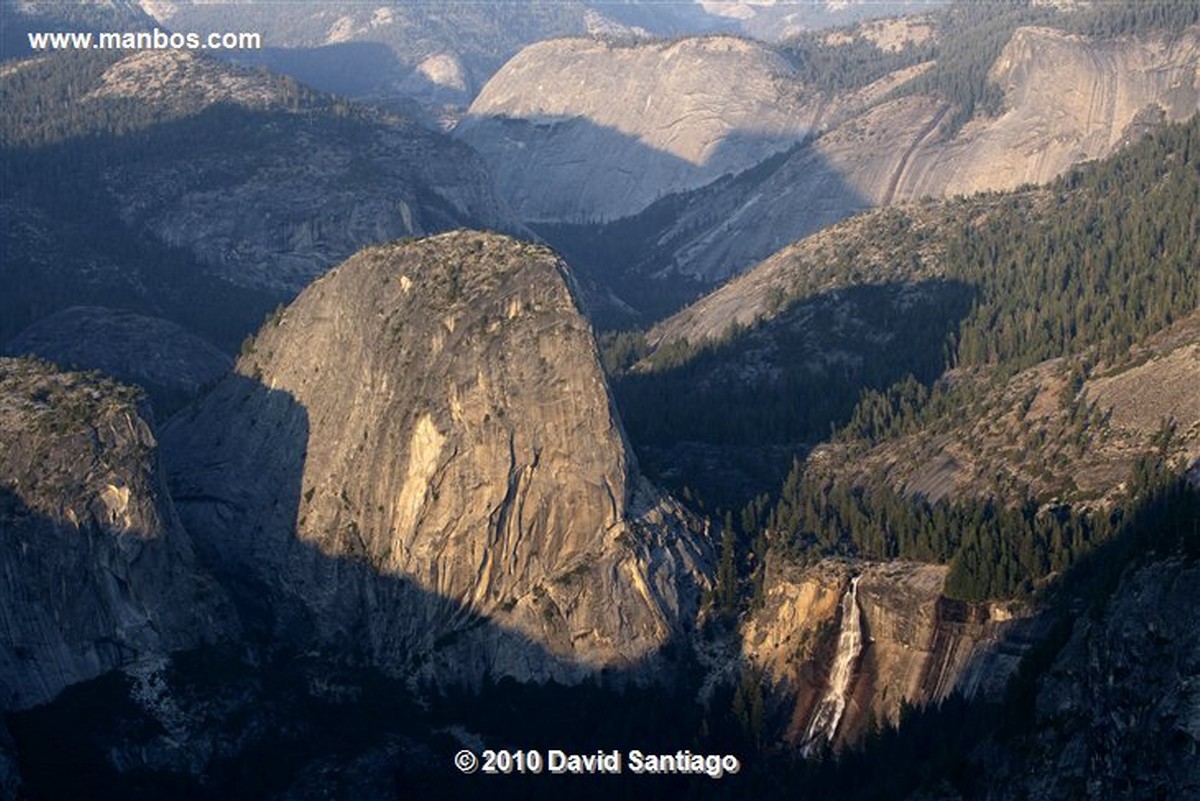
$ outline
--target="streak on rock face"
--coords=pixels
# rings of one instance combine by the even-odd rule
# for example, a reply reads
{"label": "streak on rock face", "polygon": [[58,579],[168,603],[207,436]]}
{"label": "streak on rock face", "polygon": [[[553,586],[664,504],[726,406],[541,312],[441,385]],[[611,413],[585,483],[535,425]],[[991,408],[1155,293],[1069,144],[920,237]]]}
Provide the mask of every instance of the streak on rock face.
{"label": "streak on rock face", "polygon": [[446,439],[436,428],[430,415],[426,414],[418,422],[414,429],[410,446],[408,467],[402,490],[397,501],[395,532],[403,541],[410,543],[417,530],[418,515],[429,494],[431,480],[437,467],[439,457]]}

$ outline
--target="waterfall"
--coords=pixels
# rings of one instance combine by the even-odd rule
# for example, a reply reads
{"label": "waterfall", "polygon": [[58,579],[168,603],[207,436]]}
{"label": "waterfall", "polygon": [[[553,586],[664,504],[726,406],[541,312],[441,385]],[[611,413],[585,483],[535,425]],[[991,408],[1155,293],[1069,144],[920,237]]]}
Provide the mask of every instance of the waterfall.
{"label": "waterfall", "polygon": [[857,585],[860,577],[856,576],[851,581],[850,586],[841,601],[841,619],[837,650],[830,671],[828,689],[818,704],[807,730],[803,752],[807,757],[822,741],[831,742],[835,736],[847,703],[846,695],[853,677],[855,665],[862,650],[861,614],[857,601]]}

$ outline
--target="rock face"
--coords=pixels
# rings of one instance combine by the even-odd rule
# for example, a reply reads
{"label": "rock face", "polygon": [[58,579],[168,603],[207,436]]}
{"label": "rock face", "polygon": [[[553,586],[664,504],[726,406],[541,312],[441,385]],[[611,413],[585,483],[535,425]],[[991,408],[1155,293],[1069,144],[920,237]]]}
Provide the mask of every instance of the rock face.
{"label": "rock face", "polygon": [[1189,118],[1200,108],[1200,29],[1194,27],[1174,35],[1159,34],[1110,40],[1094,40],[1041,28],[1019,29],[994,65],[990,77],[1005,90],[1005,111],[997,119],[976,121],[947,143],[929,142],[917,146],[897,180],[893,200],[930,195],[953,195],[1046,182],[1080,161],[1105,157],[1161,120],[1177,121]]}
{"label": "rock face", "polygon": [[67,369],[82,370],[99,370],[125,383],[137,384],[147,389],[161,414],[196,394],[231,368],[231,359],[210,344],[169,321],[102,307],[73,307],[43,319],[23,331],[5,345],[4,352],[14,356],[31,355],[53,362]]}
{"label": "rock face", "polygon": [[483,153],[500,191],[521,218],[528,221],[593,221],[635,214],[662,195],[701,186],[726,173],[739,172],[798,141],[819,124],[823,104],[812,92],[806,98],[786,61],[765,45],[728,37],[710,37],[663,43],[620,45],[585,39],[556,40],[532,45],[513,58],[484,87],[455,134]]}
{"label": "rock face", "polygon": [[[6,145],[33,148],[34,157],[18,161],[11,201],[46,211],[63,230],[78,227],[101,255],[124,263],[128,239],[150,239],[170,250],[185,250],[210,274],[239,287],[291,297],[316,276],[367,244],[465,226],[518,231],[520,227],[495,195],[483,162],[466,146],[404,118],[319,95],[286,79],[238,68],[185,51],[141,51],[116,59],[88,54],[51,54],[0,76],[0,91],[18,109],[4,131]],[[73,120],[57,128],[46,123],[39,98],[66,93]],[[80,158],[81,169],[50,190],[45,187],[44,170],[63,158]],[[18,272],[39,255],[18,250],[7,269]],[[75,70],[65,87],[62,70]],[[92,299],[78,296],[72,306]],[[89,197],[95,208],[78,200]]]}
{"label": "rock face", "polygon": [[[688,307],[658,323],[647,332],[647,342],[655,347],[684,340],[695,345],[719,341],[734,327],[751,328],[786,311],[788,298],[807,297],[859,284],[884,284],[935,278],[945,275],[941,262],[943,242],[935,233],[941,227],[962,223],[963,219],[976,219],[988,213],[987,204],[975,200],[976,207],[965,214],[945,204],[924,204],[868,211],[828,227],[791,244],[707,294]],[[880,240],[879,231],[906,229],[925,243],[917,259],[901,259]],[[854,252],[853,264],[846,264],[845,253]]]}
{"label": "rock face", "polygon": [[891,202],[896,194],[892,186],[904,164],[906,152],[933,136],[950,106],[932,97],[904,97],[877,105],[824,132],[817,140],[795,149],[783,163],[768,172],[762,179],[732,181],[729,192],[714,193],[705,200],[691,205],[658,236],[665,248],[659,270],[676,271],[711,283],[742,272],[790,243],[863,210]]}
{"label": "rock face", "polygon": [[[764,197],[782,197],[763,225],[776,236],[796,238],[816,229],[830,217],[844,217],[864,208],[930,197],[946,197],[1047,182],[1084,160],[1104,158],[1160,121],[1189,119],[1200,107],[1200,29],[1193,28],[1173,36],[1162,34],[1099,41],[1041,28],[1019,29],[992,68],[991,78],[1005,90],[1005,111],[998,117],[976,119],[951,137],[942,130],[949,106],[929,98],[903,98],[885,103],[823,134],[810,152],[801,151],[762,188]],[[686,273],[717,277],[733,272],[706,253],[697,261],[681,250],[678,262]],[[732,266],[744,269],[747,254],[767,255],[761,234],[743,233],[744,243],[726,242],[723,247],[743,259]],[[838,194],[808,188],[823,170],[841,177]],[[823,217],[809,222],[814,204]],[[798,192],[774,191],[796,186]]]}
{"label": "rock face", "polygon": [[203,548],[229,572],[247,575],[268,589],[276,630],[302,618],[318,643],[343,645],[396,672],[413,666],[448,680],[510,675],[523,679],[572,678],[603,667],[629,667],[649,658],[693,618],[707,567],[706,545],[685,513],[639,478],[614,412],[589,329],[567,291],[565,267],[549,251],[494,235],[462,232],[366,250],[318,281],[258,335],[252,351],[211,395],[173,420],[166,433],[176,500]]}
{"label": "rock face", "polygon": [[[647,210],[628,230],[648,230],[637,272],[661,277],[678,274],[710,284],[741,273],[795,240],[865,209],[931,197],[941,198],[1047,182],[1083,161],[1106,157],[1160,122],[1188,119],[1200,106],[1200,28],[1113,39],[1092,39],[1043,28],[1019,28],[991,69],[990,78],[1005,90],[1004,110],[998,117],[979,117],[952,132],[953,104],[933,96],[889,94],[928,67],[922,64],[893,74],[849,96],[823,96],[793,81],[788,92],[799,99],[780,106],[780,114],[792,108],[812,137],[794,136],[790,150],[734,178],[690,191],[697,183],[655,181],[664,191],[680,193]],[[510,167],[495,167],[498,187],[524,219],[575,222],[618,216],[616,206],[597,212],[609,193],[632,198],[636,183],[675,143],[638,152],[632,142],[650,140],[638,127],[649,90],[631,79],[612,87],[603,111],[555,105],[549,76],[506,68],[493,80],[507,92],[488,110],[486,88],[477,101],[478,111],[496,116],[485,127],[464,127],[463,135],[491,162],[508,158]],[[774,73],[766,56],[737,68],[758,91],[741,100],[770,102],[767,86],[788,86],[786,73]],[[606,127],[625,132],[629,139],[605,148],[594,125],[603,112]],[[589,67],[597,92],[623,73],[610,64]],[[737,128],[737,117],[721,115],[703,122],[710,129]],[[573,212],[557,219],[536,210],[543,199]],[[729,161],[710,177],[751,167],[749,160]],[[661,56],[657,69],[663,76],[675,76],[675,62]],[[630,214],[645,203],[629,203],[623,213]],[[760,155],[788,148],[774,145]],[[511,63],[523,67],[523,53]]]}
{"label": "rock face", "polygon": [[0,594],[0,709],[20,708],[47,701],[67,685],[89,679],[143,655],[190,647],[236,630],[236,622],[223,595],[198,567],[189,539],[179,523],[161,478],[154,435],[139,413],[128,389],[81,374],[58,373],[35,362],[2,358],[0,362],[0,436],[6,445],[0,455],[0,559],[5,577]]}
{"label": "rock face", "polygon": [[170,245],[188,248],[215,272],[235,284],[294,292],[365,244],[462,226],[509,228],[516,226],[492,193],[490,180],[478,157],[459,144],[404,119],[362,111],[323,109],[287,110],[286,91],[277,80],[245,75],[224,65],[172,50],[137,53],[109,67],[90,99],[131,97],[148,102],[168,102],[158,96],[169,81],[171,102],[192,97],[188,112],[194,115],[222,100],[271,116],[246,122],[268,141],[258,147],[224,146],[175,149],[156,159],[142,155],[107,172],[107,189],[117,200],[123,222]]}
{"label": "rock face", "polygon": [[988,778],[989,799],[1109,798],[1114,787],[1126,798],[1194,798],[1200,791],[1200,762],[1195,758],[1200,744],[1200,636],[1194,623],[1194,606],[1200,595],[1200,571],[1195,566],[1171,560],[1147,566],[1127,575],[1101,615],[1078,617],[1069,640],[1037,688],[1034,735],[992,769]]}
{"label": "rock face", "polygon": [[901,704],[920,706],[941,700],[956,690],[970,697],[980,693],[991,697],[1000,692],[1041,625],[1036,618],[1017,616],[1017,609],[998,604],[961,603],[941,596],[947,568],[913,563],[852,563],[825,561],[808,568],[785,567],[774,570],[768,580],[765,605],[748,620],[743,631],[744,651],[751,662],[760,668],[791,705],[787,736],[798,744],[806,738],[815,709],[827,686],[842,617],[840,606],[853,574],[858,576],[857,595],[864,643],[847,692],[846,710],[834,738],[835,747],[852,742],[874,722],[898,722]]}

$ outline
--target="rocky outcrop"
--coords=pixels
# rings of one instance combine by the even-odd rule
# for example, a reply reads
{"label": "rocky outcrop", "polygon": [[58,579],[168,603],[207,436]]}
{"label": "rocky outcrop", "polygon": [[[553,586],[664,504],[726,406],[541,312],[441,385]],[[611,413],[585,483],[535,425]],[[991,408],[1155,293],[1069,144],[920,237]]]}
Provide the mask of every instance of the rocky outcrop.
{"label": "rocky outcrop", "polygon": [[136,407],[132,391],[94,377],[58,372],[33,361],[5,359],[0,361],[0,477],[0,566],[5,578],[0,587],[0,708],[19,708],[47,701],[66,686],[98,675],[144,655],[190,647],[236,629],[223,595],[198,567],[189,539],[180,525],[163,484],[154,435]]}
{"label": "rocky outcrop", "polygon": [[1161,120],[1177,121],[1189,118],[1200,108],[1200,28],[1186,31],[1098,41],[1042,28],[1018,29],[992,69],[990,77],[1005,90],[1005,111],[996,120],[977,120],[948,143],[917,148],[897,185],[896,199],[929,195],[952,195],[1045,182],[1084,160],[1103,158]]}
{"label": "rocky outcrop", "polygon": [[[248,77],[226,66],[207,61],[203,70],[190,65],[200,59],[185,52],[157,51],[133,55],[109,68],[91,98],[121,97],[158,102],[161,80],[139,79],[146,71],[180,75],[171,86],[171,99],[196,97],[188,112],[194,115],[218,101],[260,110],[272,119],[244,119],[225,124],[234,132],[242,125],[275,133],[259,147],[229,146],[182,147],[114,166],[106,175],[106,185],[125,223],[173,246],[187,248],[215,272],[235,284],[296,292],[318,274],[367,244],[467,225],[489,228],[516,227],[492,192],[490,180],[478,157],[462,145],[401,118],[305,103],[293,110],[277,80]],[[208,127],[201,119],[194,123],[202,130]]]}
{"label": "rocky outcrop", "polygon": [[[81,170],[58,191],[93,197],[97,207],[120,219],[117,228],[92,231],[92,239],[103,247],[121,235],[148,237],[170,248],[188,251],[210,272],[234,285],[291,295],[324,271],[367,244],[461,227],[521,230],[496,196],[482,160],[466,146],[404,118],[316,94],[288,79],[239,68],[188,51],[152,50],[104,60],[90,54],[74,66],[79,75],[63,88],[56,53],[17,74],[0,76],[24,115],[39,119],[35,98],[64,91],[72,108],[72,123],[56,128],[40,124],[14,125],[6,133],[10,144],[43,147],[53,144],[72,154],[75,139],[91,136]],[[43,197],[34,178],[20,176],[14,198]],[[48,202],[52,214],[71,213],[62,203]],[[95,222],[89,216],[61,221],[86,226]]]}
{"label": "rocky outcrop", "polygon": [[1101,614],[1078,616],[1069,639],[1037,686],[1032,735],[986,756],[988,799],[1127,798],[1192,798],[1200,794],[1200,762],[1195,758],[1200,745],[1200,633],[1195,625],[1194,607],[1200,595],[1200,569],[1177,560],[1145,566],[1127,575]]}
{"label": "rocky outcrop", "polygon": [[1161,122],[1188,119],[1200,106],[1200,29],[1107,40],[1090,39],[1043,28],[1019,29],[992,68],[990,78],[1005,90],[1005,107],[1001,116],[977,118],[952,135],[945,126],[952,106],[932,97],[907,97],[884,101],[823,131],[810,147],[800,148],[762,182],[732,185],[733,193],[693,205],[660,235],[671,251],[657,266],[712,281],[739,273],[790,242],[865,208],[931,197],[948,197],[1047,182],[1085,160],[1104,158]]}
{"label": "rocky outcrop", "polygon": [[792,566],[775,567],[768,578],[764,605],[744,624],[743,646],[747,659],[761,670],[788,706],[787,738],[799,744],[806,739],[817,704],[825,692],[837,648],[842,604],[853,576],[858,576],[856,597],[864,642],[847,690],[846,708],[834,738],[835,746],[852,742],[873,724],[897,723],[902,705],[922,706],[939,701],[954,692],[995,698],[1044,624],[1011,605],[956,602],[941,595],[947,567],[903,562],[880,563],[824,561],[807,568]]}
{"label": "rocky outcrop", "polygon": [[103,307],[81,306],[67,309],[43,319],[23,331],[5,345],[4,352],[14,356],[35,356],[73,370],[99,370],[122,382],[140,385],[147,390],[162,416],[198,393],[205,386],[215,381],[233,366],[230,358],[202,339],[169,321]]}
{"label": "rocky outcrop", "polygon": [[247,576],[264,588],[276,632],[346,648],[394,671],[434,672],[442,681],[508,675],[522,679],[573,678],[604,667],[633,667],[649,660],[694,617],[707,569],[707,546],[689,516],[639,478],[616,417],[589,328],[571,299],[564,265],[547,250],[494,235],[463,232],[365,250],[314,284],[262,330],[235,372],[198,405],[174,418],[166,433],[174,491],[184,519],[225,573]]}
{"label": "rocky outcrop", "polygon": [[739,172],[794,144],[818,126],[825,102],[813,92],[804,93],[787,62],[767,46],[729,36],[629,45],[582,39],[555,40],[530,46],[513,58],[484,87],[455,134],[483,154],[502,194],[522,219],[529,221],[596,221],[632,215],[663,195],[701,186],[726,173]]}
{"label": "rocky outcrop", "polygon": [[731,182],[731,192],[717,192],[696,204],[687,204],[685,211],[658,236],[664,250],[658,268],[667,272],[677,272],[712,283],[744,271],[794,241],[866,209],[891,202],[897,194],[892,186],[909,150],[933,136],[950,107],[937,99],[917,96],[889,101],[856,115],[829,130],[807,146],[797,147],[786,160],[760,180]]}
{"label": "rocky outcrop", "polygon": [[[647,342],[654,347],[684,340],[694,345],[720,341],[734,328],[750,328],[786,312],[792,299],[813,297],[823,293],[855,285],[912,282],[944,276],[942,261],[943,241],[933,233],[940,228],[987,215],[987,205],[977,201],[975,210],[955,209],[945,204],[925,204],[867,211],[796,241],[648,330]],[[909,231],[912,239],[922,241],[915,259],[901,259],[880,232]]]}

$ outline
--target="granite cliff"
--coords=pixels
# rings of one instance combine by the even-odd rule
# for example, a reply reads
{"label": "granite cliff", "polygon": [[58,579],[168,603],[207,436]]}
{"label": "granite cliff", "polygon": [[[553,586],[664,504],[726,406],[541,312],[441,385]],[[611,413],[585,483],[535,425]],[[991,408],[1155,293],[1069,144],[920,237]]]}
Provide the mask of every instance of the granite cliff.
{"label": "granite cliff", "polygon": [[[643,242],[628,261],[594,267],[661,278],[672,274],[711,284],[744,271],[791,242],[864,209],[927,198],[943,198],[1047,182],[1080,162],[1106,157],[1161,123],[1190,118],[1200,104],[1200,29],[1109,37],[1086,37],[1044,27],[1018,28],[989,70],[988,81],[1002,90],[1001,110],[994,116],[979,111],[963,126],[954,125],[958,107],[945,98],[908,86],[932,64],[908,66],[855,91],[837,92],[806,85],[783,55],[764,45],[709,39],[629,48],[555,40],[526,49],[497,74],[480,95],[458,134],[481,152],[495,173],[499,190],[528,222],[597,223],[630,214],[634,220],[625,228],[611,227],[612,236],[639,236]],[[740,74],[738,102],[716,105],[715,89],[702,91],[694,87],[726,86],[726,70]],[[630,67],[654,56],[653,81]],[[719,43],[728,49],[724,64],[706,54]],[[547,237],[567,243],[575,233],[548,230]],[[659,99],[666,88],[678,97],[666,106]],[[705,53],[703,65],[682,55]]]}
{"label": "granite cliff", "polygon": [[902,706],[920,707],[938,702],[956,692],[968,697],[998,697],[1029,645],[1045,634],[1046,625],[1018,604],[960,602],[943,597],[946,566],[901,562],[881,563],[826,560],[807,567],[784,564],[773,565],[766,582],[763,605],[748,618],[742,629],[743,649],[748,662],[762,671],[786,720],[785,737],[797,745],[809,745],[815,709],[829,686],[843,621],[840,605],[846,601],[852,576],[856,578],[855,613],[861,616],[862,642],[845,689],[845,711],[830,738],[836,748],[855,741],[873,726],[898,723]]}
{"label": "granite cliff", "polygon": [[499,191],[526,221],[597,221],[633,215],[664,194],[700,187],[728,172],[739,172],[802,139],[819,125],[825,101],[811,93],[806,97],[786,60],[767,46],[730,36],[630,45],[583,39],[552,40],[526,47],[484,86],[454,135],[478,149],[494,174]]}
{"label": "granite cliff", "polygon": [[185,522],[222,573],[257,585],[275,633],[349,649],[396,673],[414,669],[447,680],[500,676],[572,679],[605,667],[637,667],[694,621],[709,562],[706,540],[694,519],[638,476],[610,399],[590,331],[571,299],[565,266],[547,250],[494,235],[462,232],[365,250],[318,281],[262,329],[236,368],[210,395],[172,420],[165,433],[173,490]]}
{"label": "granite cliff", "polygon": [[89,679],[139,658],[194,646],[237,632],[237,623],[222,590],[203,572],[166,492],[153,430],[139,411],[134,391],[92,374],[60,373],[39,362],[0,359],[0,436],[6,445],[0,455],[0,532],[0,557],[5,577],[0,589],[0,709],[22,708],[47,701],[68,685]]}
{"label": "granite cliff", "polygon": [[764,180],[730,184],[734,194],[693,205],[659,236],[671,252],[659,265],[711,281],[739,273],[788,243],[863,209],[929,197],[942,198],[1047,182],[1077,163],[1106,157],[1164,120],[1177,121],[1195,115],[1200,101],[1200,29],[1107,39],[1088,38],[1045,28],[1019,28],[990,71],[990,80],[1004,89],[1003,111],[996,117],[979,116],[955,132],[948,127],[952,105],[932,96],[885,98],[861,113],[825,129],[809,146],[800,148]]}

